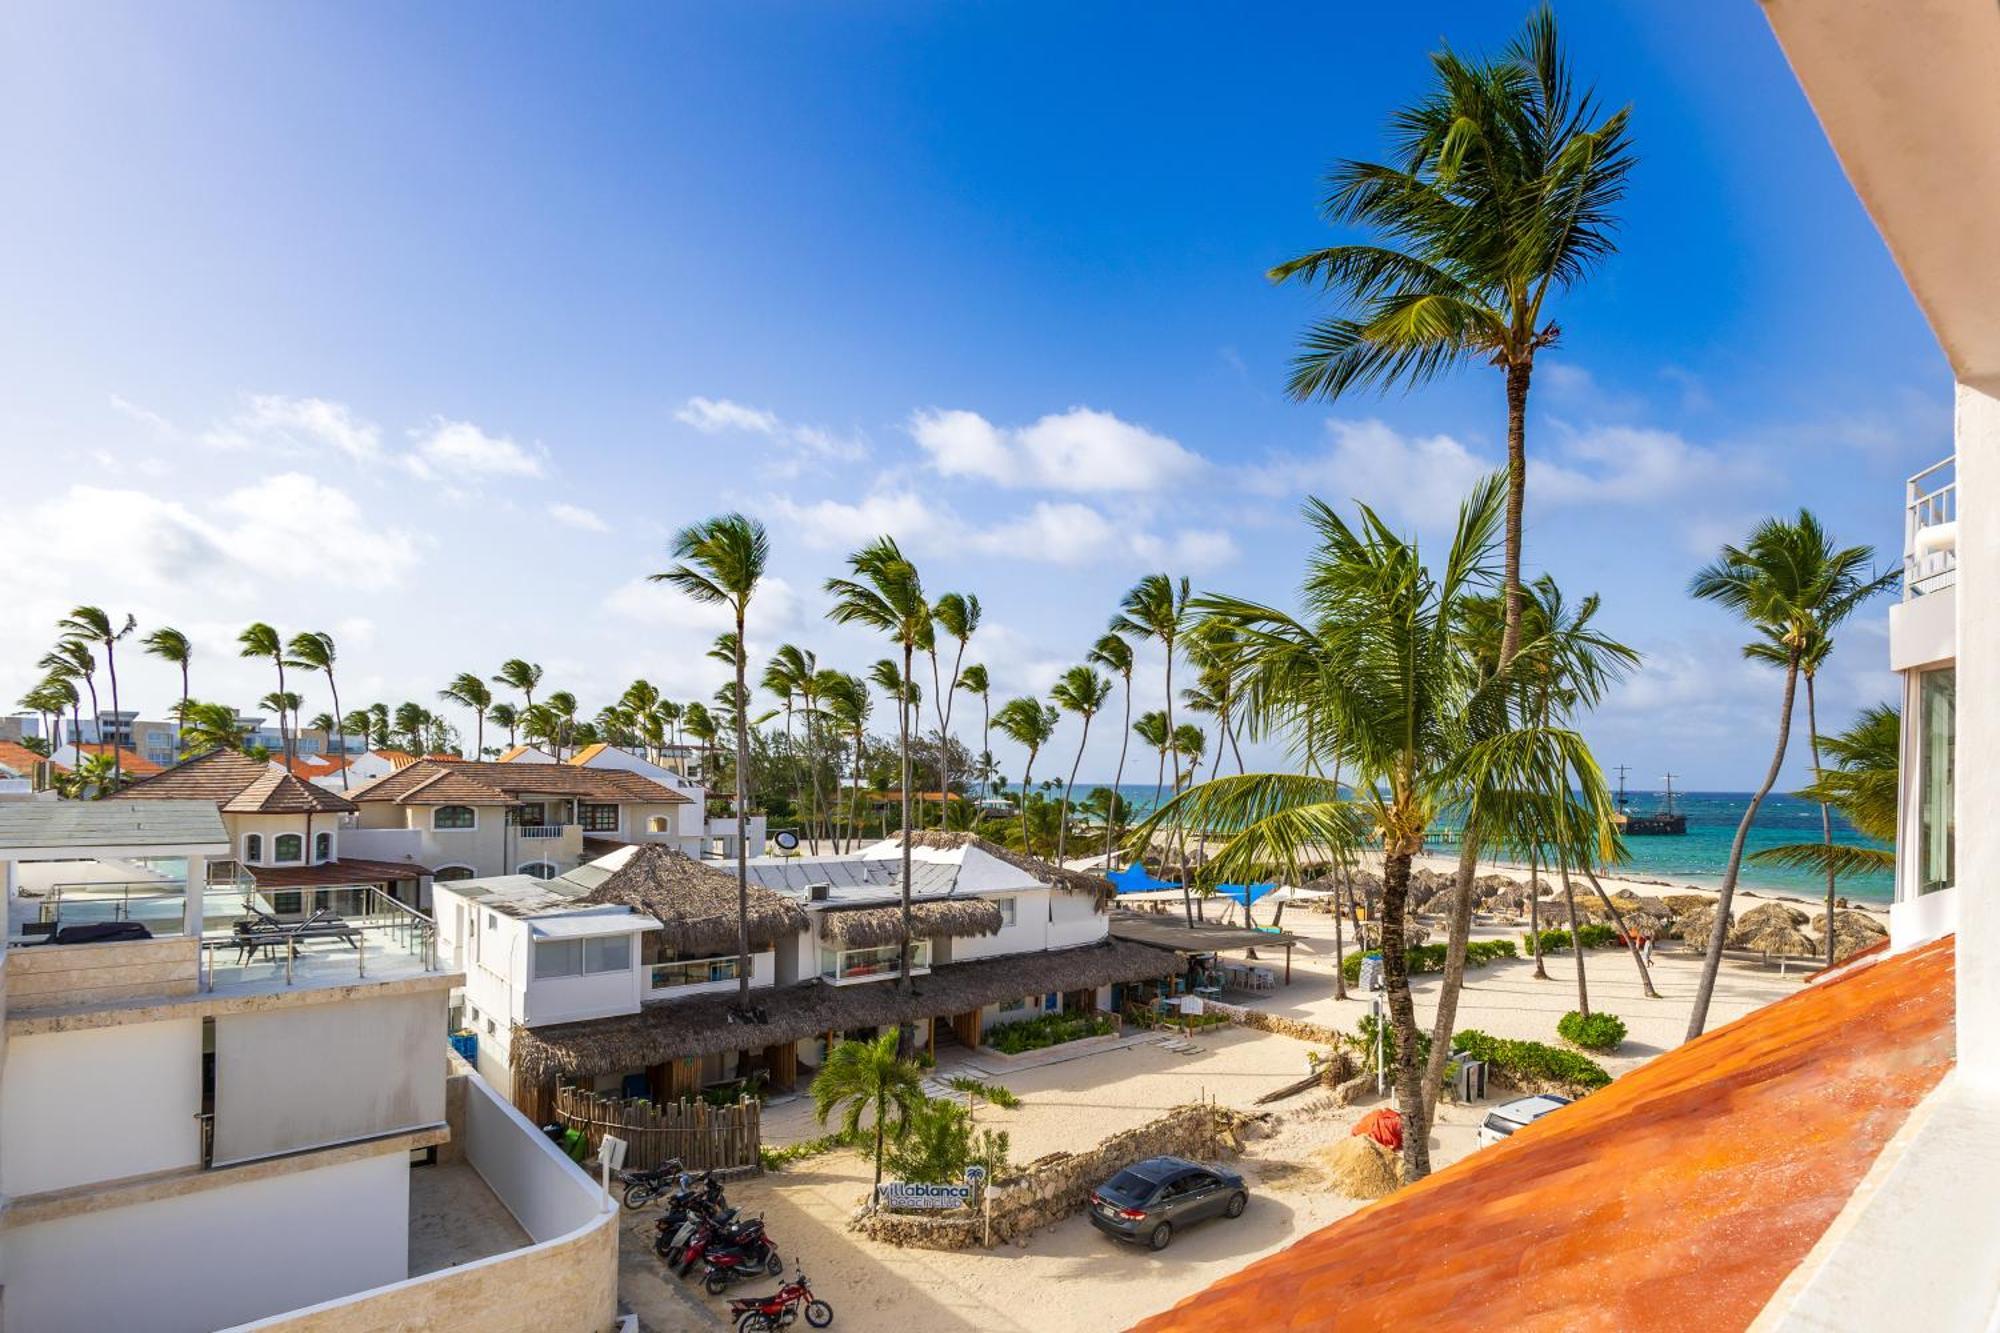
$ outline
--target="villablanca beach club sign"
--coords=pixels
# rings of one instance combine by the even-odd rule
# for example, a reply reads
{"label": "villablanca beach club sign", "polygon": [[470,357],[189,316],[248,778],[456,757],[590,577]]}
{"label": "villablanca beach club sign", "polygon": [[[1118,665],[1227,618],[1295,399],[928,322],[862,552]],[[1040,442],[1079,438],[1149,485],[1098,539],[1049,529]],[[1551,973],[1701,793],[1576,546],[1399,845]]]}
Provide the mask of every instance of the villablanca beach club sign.
{"label": "villablanca beach club sign", "polygon": [[988,1174],[983,1166],[974,1165],[965,1169],[965,1184],[937,1184],[906,1182],[885,1182],[877,1187],[879,1202],[892,1209],[915,1210],[943,1210],[969,1206],[975,1190]]}

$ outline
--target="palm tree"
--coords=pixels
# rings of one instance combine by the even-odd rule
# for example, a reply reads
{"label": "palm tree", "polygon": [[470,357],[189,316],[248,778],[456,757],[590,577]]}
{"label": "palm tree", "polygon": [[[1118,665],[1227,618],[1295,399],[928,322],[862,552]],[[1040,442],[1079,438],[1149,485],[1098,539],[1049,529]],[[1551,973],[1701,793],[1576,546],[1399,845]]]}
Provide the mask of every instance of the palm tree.
{"label": "palm tree", "polygon": [[848,847],[844,850],[836,833],[835,851],[851,850],[855,837],[856,810],[858,806],[861,778],[861,761],[866,727],[872,708],[872,701],[866,682],[850,674],[828,670],[822,672],[816,686],[830,721],[853,745],[851,770],[852,793],[847,803]]}
{"label": "palm tree", "polygon": [[189,700],[182,705],[177,715],[182,753],[188,755],[200,754],[219,749],[241,751],[251,730],[240,723],[234,708],[223,704]]}
{"label": "palm tree", "polygon": [[[483,729],[488,716],[496,708],[487,682],[472,672],[462,672],[455,676],[447,687],[439,691],[439,698],[443,701],[455,703],[475,713],[476,723],[474,755],[480,757],[484,755]],[[513,728],[510,721],[510,746]],[[512,712],[510,707],[509,714],[511,720]]]}
{"label": "palm tree", "polygon": [[[114,725],[120,725],[119,689],[115,665],[115,644],[136,630],[136,618],[128,612],[121,627],[116,625],[111,616],[99,607],[84,605],[73,609],[68,616],[58,621],[57,626],[66,636],[102,645],[112,698]],[[113,788],[122,785],[122,746],[114,743],[111,748]],[[103,748],[104,736],[100,725],[100,754]]]}
{"label": "palm tree", "polygon": [[[300,632],[293,636],[287,646],[287,664],[295,668],[322,672],[327,679],[332,700],[334,718],[343,719],[335,677],[337,653],[334,641],[328,632]],[[337,729],[339,751],[344,761],[346,754],[344,720],[340,720]],[[347,765],[343,762],[341,773],[343,789],[348,788],[350,780]]]}
{"label": "palm tree", "polygon": [[990,748],[991,717],[990,704],[990,678],[985,664],[973,663],[965,665],[959,676],[959,689],[978,698],[982,709],[982,740],[979,761],[981,783],[989,779],[993,769],[993,759]]}
{"label": "palm tree", "polygon": [[[278,631],[267,623],[254,622],[238,635],[239,657],[269,659],[276,668],[278,684],[277,695],[286,695],[285,670],[287,663],[284,642]],[[284,758],[288,766],[292,756],[292,742],[282,711],[278,719]]]}
{"label": "palm tree", "polygon": [[699,766],[704,784],[711,780],[709,765],[711,754],[720,735],[720,729],[705,704],[697,700],[686,703],[683,708],[683,731],[698,744]]}
{"label": "palm tree", "polygon": [[1793,520],[1770,518],[1759,524],[1743,547],[1725,545],[1718,559],[1695,574],[1690,584],[1690,595],[1725,606],[1754,629],[1758,637],[1743,650],[1751,660],[1774,661],[1773,647],[1781,648],[1784,673],[1777,740],[1769,770],[1743,813],[1725,868],[1703,968],[1686,1035],[1689,1040],[1702,1034],[1730,924],[1730,910],[1750,828],[1762,803],[1780,775],[1789,739],[1797,685],[1804,661],[1828,635],[1827,618],[1842,619],[1853,602],[1872,594],[1878,582],[1864,576],[1875,554],[1869,545],[1838,547],[1815,516],[1802,508]]}
{"label": "palm tree", "polygon": [[793,722],[795,706],[810,685],[818,670],[816,654],[788,643],[779,646],[763,674],[761,682],[763,688],[781,699],[784,709],[787,756],[793,769],[794,808],[802,811],[805,804],[805,769],[799,766],[797,753],[793,746]]}
{"label": "palm tree", "polygon": [[1018,697],[1003,705],[992,719],[1003,735],[1023,747],[1028,752],[1020,787],[1020,829],[1024,847],[1028,846],[1028,810],[1032,796],[1032,770],[1040,748],[1050,739],[1060,716],[1057,709],[1030,697]]}
{"label": "palm tree", "polygon": [[[72,683],[81,681],[89,693],[94,718],[99,712],[94,681],[96,658],[82,639],[68,638],[59,641],[38,663],[38,667],[48,673],[51,678],[59,677]],[[80,698],[71,706],[72,726],[71,743],[81,757],[83,744],[80,722]]]}
{"label": "palm tree", "polygon": [[80,757],[76,767],[67,773],[59,773],[51,780],[51,785],[58,795],[71,800],[103,799],[116,793],[123,784],[119,770],[113,758],[101,752]]}
{"label": "palm tree", "polygon": [[[1147,574],[1126,595],[1121,604],[1121,612],[1110,622],[1109,631],[1137,640],[1154,639],[1160,643],[1165,657],[1165,729],[1170,737],[1174,729],[1173,708],[1173,669],[1176,645],[1185,631],[1190,588],[1185,576],[1176,584],[1167,574]],[[1174,786],[1177,791],[1182,783],[1177,755],[1174,760]]]}
{"label": "palm tree", "polygon": [[1510,666],[1489,674],[1461,642],[1470,601],[1491,586],[1491,563],[1505,504],[1504,477],[1486,477],[1463,503],[1449,551],[1437,571],[1365,505],[1355,526],[1317,500],[1308,500],[1305,514],[1318,539],[1303,582],[1301,614],[1218,595],[1197,599],[1198,612],[1227,619],[1242,639],[1236,694],[1256,735],[1285,735],[1297,755],[1339,759],[1351,777],[1344,783],[1306,772],[1239,775],[1199,784],[1148,819],[1142,837],[1169,823],[1225,838],[1208,872],[1240,883],[1277,874],[1299,883],[1306,868],[1379,842],[1383,857],[1381,940],[1395,1050],[1397,1101],[1405,1120],[1404,1161],[1411,1179],[1428,1174],[1430,1111],[1451,1043],[1451,1013],[1441,989],[1431,1068],[1420,1062],[1404,932],[1411,865],[1441,811],[1462,809],[1469,834],[1490,842],[1560,841],[1569,855],[1582,856],[1608,836],[1611,802],[1602,775],[1579,735],[1523,715]]}
{"label": "palm tree", "polygon": [[511,704],[503,701],[491,703],[486,710],[485,719],[506,730],[508,738],[508,749],[515,748],[521,713]]}
{"label": "palm tree", "polygon": [[428,742],[432,718],[429,711],[413,701],[406,701],[398,706],[394,713],[394,729],[406,741],[409,751],[418,756],[424,755],[429,749]]}
{"label": "palm tree", "polygon": [[939,680],[934,648],[932,653],[934,706],[939,721],[940,743],[940,798],[939,809],[940,827],[944,826],[951,796],[950,781],[950,722],[956,695],[963,677],[964,655],[970,638],[978,629],[982,616],[982,608],[977,595],[946,592],[932,606],[933,625],[956,643],[950,681],[946,683]]}
{"label": "palm tree", "polygon": [[1135,658],[1130,645],[1119,633],[1107,632],[1097,640],[1086,659],[1089,663],[1103,667],[1120,678],[1123,683],[1124,707],[1124,725],[1121,731],[1120,752],[1113,787],[1114,799],[1108,804],[1104,846],[1104,869],[1111,870],[1118,799],[1122,794],[1122,781],[1132,729],[1132,678]]}
{"label": "palm tree", "polygon": [[1196,621],[1188,636],[1188,655],[1198,674],[1194,688],[1183,691],[1182,699],[1191,712],[1215,716],[1218,722],[1217,748],[1211,778],[1218,774],[1226,744],[1234,753],[1240,773],[1246,770],[1235,738],[1232,720],[1233,699],[1232,669],[1235,644],[1233,632],[1226,624],[1210,619]]}
{"label": "palm tree", "polygon": [[[284,729],[284,719],[289,715],[292,719],[295,731],[297,723],[297,713],[302,704],[301,696],[295,692],[283,692],[273,691],[264,696],[259,702],[260,707],[276,711],[280,720],[281,736],[287,735]],[[291,747],[286,745],[283,752],[288,769],[292,758]]]}
{"label": "palm tree", "polygon": [[[683,705],[675,701],[663,698],[651,710],[653,716],[657,719],[663,734],[670,733],[671,744],[677,751],[680,747],[680,735],[683,712]],[[680,762],[685,766],[683,758]]]}
{"label": "palm tree", "polygon": [[534,706],[534,692],[543,677],[542,665],[532,663],[520,658],[506,660],[500,670],[491,679],[491,683],[507,686],[521,692],[524,697],[521,713]]}
{"label": "palm tree", "polygon": [[1130,727],[1131,733],[1137,736],[1150,748],[1155,749],[1157,756],[1156,783],[1153,810],[1159,809],[1163,801],[1167,750],[1171,747],[1172,736],[1168,728],[1167,714],[1156,709],[1142,714]]}
{"label": "palm tree", "polygon": [[810,850],[817,855],[820,829],[825,817],[821,783],[821,727],[825,720],[822,704],[822,690],[831,673],[817,668],[814,657],[815,670],[800,681],[798,690],[802,706],[801,710],[805,736],[805,758],[810,780],[811,816],[808,825],[811,841]]}
{"label": "palm tree", "polygon": [[1297,279],[1330,294],[1342,309],[1306,330],[1287,389],[1296,400],[1335,400],[1355,389],[1418,386],[1464,363],[1491,364],[1504,372],[1507,409],[1508,479],[1503,588],[1506,604],[1502,659],[1511,659],[1519,643],[1521,531],[1526,477],[1525,417],[1536,354],[1557,341],[1560,330],[1548,311],[1552,294],[1575,287],[1615,249],[1616,210],[1635,159],[1628,136],[1628,108],[1601,118],[1591,90],[1577,90],[1550,10],[1544,5],[1499,58],[1471,62],[1446,49],[1433,55],[1433,87],[1390,119],[1392,158],[1388,163],[1342,160],[1328,174],[1322,212],[1328,222],[1374,232],[1374,243],[1341,244],[1309,252],[1269,270],[1274,283]]}
{"label": "palm tree", "polygon": [[1785,844],[1750,853],[1748,860],[1762,864],[1776,864],[1835,876],[1894,870],[1897,827],[1898,780],[1901,734],[1899,712],[1891,705],[1877,705],[1865,710],[1847,731],[1820,738],[1834,765],[1829,768],[1816,766],[1815,780],[1798,795],[1834,808],[1862,835],[1888,846],[1879,847],[1821,842]]}
{"label": "palm tree", "polygon": [[192,655],[192,642],[182,631],[169,627],[161,627],[149,633],[141,641],[144,651],[177,666],[181,676],[181,701],[184,706],[189,698],[189,671]]}
{"label": "palm tree", "polygon": [[912,988],[909,967],[909,949],[912,936],[911,891],[912,774],[910,744],[910,717],[916,692],[911,676],[915,650],[933,626],[917,568],[904,556],[893,537],[884,535],[847,557],[853,578],[831,578],[823,586],[836,599],[827,614],[835,624],[858,624],[884,634],[903,649],[897,691],[901,776],[901,932],[898,987],[907,994]]}
{"label": "palm tree", "polygon": [[1088,665],[1080,665],[1068,669],[1052,688],[1051,697],[1058,706],[1079,716],[1082,721],[1082,733],[1063,796],[1056,857],[1058,864],[1063,862],[1066,843],[1067,822],[1075,779],[1087,741],[1091,720],[1107,700],[1113,688],[1111,682]]}
{"label": "palm tree", "polygon": [[1188,767],[1183,782],[1192,786],[1198,779],[1198,767],[1206,748],[1205,734],[1201,728],[1191,723],[1182,723],[1173,730],[1170,746],[1172,753],[1179,759],[1187,759]]}
{"label": "palm tree", "polygon": [[66,679],[51,675],[21,697],[19,706],[40,715],[42,735],[47,739],[56,735],[56,727],[76,696],[74,688]]}
{"label": "palm tree", "polygon": [[824,1125],[835,1110],[844,1108],[842,1124],[846,1134],[859,1134],[865,1116],[872,1120],[874,1134],[874,1187],[870,1207],[880,1187],[886,1137],[902,1141],[911,1117],[925,1102],[922,1069],[899,1055],[898,1033],[888,1033],[874,1041],[840,1041],[830,1048],[821,1069],[811,1084],[816,1117]]}
{"label": "palm tree", "polygon": [[700,604],[728,606],[733,616],[735,640],[733,657],[736,767],[735,780],[736,843],[738,884],[739,1009],[748,1013],[750,975],[747,874],[748,761],[746,660],[743,647],[748,607],[769,563],[769,538],[761,523],[732,512],[680,530],[671,547],[679,564],[665,572],[648,576],[651,581],[667,583]]}

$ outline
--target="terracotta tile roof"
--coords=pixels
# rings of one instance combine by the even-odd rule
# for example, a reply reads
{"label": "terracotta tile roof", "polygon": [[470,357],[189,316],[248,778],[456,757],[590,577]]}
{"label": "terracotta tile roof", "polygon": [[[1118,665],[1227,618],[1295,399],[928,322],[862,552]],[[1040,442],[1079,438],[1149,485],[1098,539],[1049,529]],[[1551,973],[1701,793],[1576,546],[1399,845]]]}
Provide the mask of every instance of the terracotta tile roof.
{"label": "terracotta tile roof", "polygon": [[416,756],[400,750],[388,748],[374,748],[371,753],[388,761],[397,769],[418,761]]}
{"label": "terracotta tile roof", "polygon": [[[346,765],[328,756],[316,755],[297,755],[286,765],[294,775],[308,779],[326,776],[339,772]],[[273,762],[286,763],[281,758],[273,755]]]}
{"label": "terracotta tile roof", "polygon": [[517,800],[548,796],[577,797],[599,801],[634,801],[661,804],[685,803],[688,798],[639,774],[613,769],[581,769],[562,764],[534,764],[457,760],[446,763],[425,758],[351,791],[353,800],[430,804],[510,804]]}
{"label": "terracotta tile roof", "polygon": [[310,866],[277,867],[245,866],[259,888],[281,888],[363,884],[412,879],[431,875],[431,868],[413,863],[385,862],[349,858]]}
{"label": "terracotta tile roof", "polygon": [[218,749],[186,759],[126,787],[119,795],[129,799],[202,799],[214,801],[220,809],[233,813],[352,812],[356,807],[337,794],[303,781],[281,768],[238,751]]}
{"label": "terracotta tile roof", "polygon": [[35,770],[35,766],[46,761],[44,757],[15,742],[0,740],[0,767],[4,767],[23,777],[30,776]]}
{"label": "terracotta tile roof", "polygon": [[570,765],[579,767],[587,766],[589,760],[606,751],[609,747],[607,743],[597,742],[582,748],[570,756],[565,762]]}
{"label": "terracotta tile roof", "polygon": [[[109,757],[115,749],[119,756],[123,771],[128,775],[146,776],[163,771],[163,766],[152,761],[128,747],[120,747],[91,743],[86,743],[77,748],[85,759],[101,754]],[[62,768],[67,766],[57,765]]]}
{"label": "terracotta tile roof", "polygon": [[1954,1058],[1954,944],[1950,939],[1840,973],[1659,1057],[1573,1106],[1229,1276],[1137,1327],[1142,1330],[1235,1330],[1272,1325],[1344,1330],[1462,1326],[1627,1330],[1739,1329],[1749,1325],[1835,1219],[1889,1138],[1950,1068]]}

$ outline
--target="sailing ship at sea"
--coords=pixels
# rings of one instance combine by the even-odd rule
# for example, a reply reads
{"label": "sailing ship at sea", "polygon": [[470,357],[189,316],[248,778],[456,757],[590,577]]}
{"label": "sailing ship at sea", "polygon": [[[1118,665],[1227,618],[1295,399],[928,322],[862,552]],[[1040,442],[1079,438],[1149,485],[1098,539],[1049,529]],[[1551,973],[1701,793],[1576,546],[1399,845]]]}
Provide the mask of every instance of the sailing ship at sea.
{"label": "sailing ship at sea", "polygon": [[1623,834],[1630,836],[1681,836],[1687,833],[1686,815],[1674,811],[1673,773],[1665,774],[1664,803],[1660,809],[1649,814],[1634,814],[1630,812],[1625,780],[1628,769],[1624,764],[1618,767],[1619,783],[1613,820]]}

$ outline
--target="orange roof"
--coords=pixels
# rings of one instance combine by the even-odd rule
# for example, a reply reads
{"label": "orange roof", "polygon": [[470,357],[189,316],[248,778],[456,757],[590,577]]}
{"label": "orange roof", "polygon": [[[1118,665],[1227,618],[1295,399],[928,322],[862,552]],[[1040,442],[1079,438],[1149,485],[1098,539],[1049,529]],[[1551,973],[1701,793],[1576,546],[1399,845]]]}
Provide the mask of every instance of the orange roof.
{"label": "orange roof", "polygon": [[[296,776],[310,779],[339,771],[345,765],[329,756],[300,754],[296,756],[285,766]],[[281,756],[273,755],[273,762],[285,764]]]}
{"label": "orange roof", "polygon": [[[88,758],[100,755],[110,757],[114,750],[117,752],[123,772],[129,775],[151,775],[163,771],[162,766],[151,761],[129,747],[113,746],[96,743],[86,743],[78,747],[81,757]],[[66,767],[58,763],[57,768]]]}
{"label": "orange roof", "polygon": [[39,755],[16,742],[0,740],[0,767],[5,767],[24,777],[32,775],[37,765],[46,761],[44,756]]}
{"label": "orange roof", "polygon": [[1347,1330],[1461,1326],[1628,1330],[1746,1327],[1825,1232],[1889,1139],[1954,1060],[1954,945],[1948,939],[1844,971],[1669,1052],[1576,1104],[1225,1278],[1138,1326],[1139,1330],[1233,1330],[1270,1326]]}
{"label": "orange roof", "polygon": [[607,750],[609,746],[601,741],[584,747],[572,754],[565,762],[574,766],[587,766],[590,759]]}

